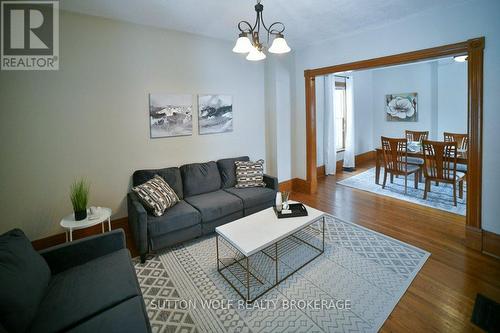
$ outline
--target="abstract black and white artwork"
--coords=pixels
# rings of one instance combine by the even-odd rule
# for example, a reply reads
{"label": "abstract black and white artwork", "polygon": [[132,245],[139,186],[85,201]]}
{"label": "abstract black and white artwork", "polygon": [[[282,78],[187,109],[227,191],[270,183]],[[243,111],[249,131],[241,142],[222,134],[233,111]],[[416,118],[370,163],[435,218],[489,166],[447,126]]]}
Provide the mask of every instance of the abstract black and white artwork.
{"label": "abstract black and white artwork", "polygon": [[150,94],[149,101],[150,134],[151,138],[155,138],[170,137],[192,135],[192,95],[180,94]]}
{"label": "abstract black and white artwork", "polygon": [[198,95],[198,118],[199,134],[205,134],[229,132],[233,132],[233,120],[232,97],[233,96],[227,95],[211,94],[213,95]]}

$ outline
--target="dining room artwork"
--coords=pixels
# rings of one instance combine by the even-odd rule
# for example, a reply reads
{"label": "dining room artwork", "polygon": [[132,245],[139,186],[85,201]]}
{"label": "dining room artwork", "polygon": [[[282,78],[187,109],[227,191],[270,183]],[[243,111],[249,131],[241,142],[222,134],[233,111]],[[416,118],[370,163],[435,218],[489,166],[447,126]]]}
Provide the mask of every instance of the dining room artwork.
{"label": "dining room artwork", "polygon": [[418,119],[418,93],[400,93],[398,94],[389,94],[385,96],[385,104],[386,120],[393,122],[416,122]]}
{"label": "dining room artwork", "polygon": [[184,136],[192,135],[192,116],[193,100],[192,95],[184,94],[152,94],[149,95],[149,109],[150,131],[150,138],[158,138]]}

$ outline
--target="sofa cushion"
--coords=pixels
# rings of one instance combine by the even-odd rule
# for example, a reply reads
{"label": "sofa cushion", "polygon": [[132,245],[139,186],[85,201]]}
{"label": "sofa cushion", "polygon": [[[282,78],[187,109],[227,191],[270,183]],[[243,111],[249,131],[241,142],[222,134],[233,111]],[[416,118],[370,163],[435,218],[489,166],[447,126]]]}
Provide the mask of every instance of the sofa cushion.
{"label": "sofa cushion", "polygon": [[243,188],[236,188],[232,188],[224,189],[226,191],[240,198],[243,202],[244,208],[246,209],[263,204],[269,202],[274,202],[276,195],[276,191],[268,188],[259,187]]}
{"label": "sofa cushion", "polygon": [[85,320],[102,312],[132,297],[141,295],[134,268],[133,268],[128,250],[123,249],[67,270],[54,276],[50,282],[47,292],[39,307],[38,312],[30,328],[31,332],[56,332],[65,331]]}
{"label": "sofa cushion", "polygon": [[179,199],[183,199],[183,188],[181,175],[178,167],[169,167],[171,168],[142,170],[138,170],[133,173],[133,186],[137,186],[144,183],[153,178],[157,174],[163,178],[176,193]]}
{"label": "sofa cushion", "polygon": [[167,210],[162,216],[148,216],[147,222],[148,224],[148,231],[152,237],[163,234],[182,229],[201,223],[201,214],[194,208],[183,200]]}
{"label": "sofa cushion", "polygon": [[161,176],[155,174],[155,177],[142,184],[132,188],[132,189],[137,195],[142,204],[156,216],[162,216],[165,210],[175,205],[179,200],[175,192]]}
{"label": "sofa cushion", "polygon": [[78,333],[98,332],[115,333],[125,333],[123,332],[143,333],[150,332],[150,328],[147,319],[147,315],[145,311],[144,301],[140,296],[136,296],[121,303],[93,317],[70,330],[67,332]]}
{"label": "sofa cushion", "polygon": [[244,209],[241,199],[223,190],[219,190],[186,198],[185,200],[199,211],[202,217],[202,223],[212,221],[239,211]]}
{"label": "sofa cushion", "polygon": [[236,170],[235,161],[249,161],[249,156],[242,156],[240,157],[223,159],[217,160],[217,164],[221,177],[222,184],[222,188],[230,188],[236,186]]}
{"label": "sofa cushion", "polygon": [[50,280],[51,275],[49,267],[41,255],[34,250],[30,242],[23,232],[19,229],[14,229],[0,236],[0,321],[8,332],[25,332],[28,326],[35,316],[40,303],[43,297]]}
{"label": "sofa cushion", "polygon": [[183,185],[184,196],[187,197],[210,192],[215,191],[221,188],[221,179],[216,162],[212,161],[204,163],[199,163],[187,164],[180,167]]}

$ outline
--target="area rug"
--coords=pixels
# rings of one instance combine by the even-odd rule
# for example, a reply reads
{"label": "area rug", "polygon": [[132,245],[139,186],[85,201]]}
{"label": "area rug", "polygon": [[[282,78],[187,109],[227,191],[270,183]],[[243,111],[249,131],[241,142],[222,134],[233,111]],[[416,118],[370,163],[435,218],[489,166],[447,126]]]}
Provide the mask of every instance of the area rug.
{"label": "area rug", "polygon": [[380,176],[380,185],[375,184],[375,167],[366,171],[338,182],[337,184],[343,185],[362,190],[422,205],[450,212],[464,216],[466,215],[466,197],[467,193],[465,183],[464,186],[464,194],[462,200],[458,196],[458,185],[457,188],[457,206],[453,206],[453,198],[452,185],[441,183],[437,186],[433,183],[431,186],[431,192],[428,192],[427,200],[423,200],[424,190],[424,183],[419,183],[419,189],[414,189],[414,175],[410,175],[408,179],[407,194],[404,193],[404,179],[401,175],[398,178],[394,177],[394,183],[390,183],[389,178],[389,174],[387,180],[385,189],[382,189],[383,171],[381,167]]}
{"label": "area rug", "polygon": [[144,264],[135,259],[135,267],[144,297],[153,332],[344,332],[348,331],[365,332],[375,332],[379,330],[429,256],[428,252],[352,223],[328,215],[326,219],[325,252],[313,261],[295,273],[272,290],[251,304],[246,304],[221,276],[216,268],[216,251],[215,236],[205,237],[174,247],[156,255]]}

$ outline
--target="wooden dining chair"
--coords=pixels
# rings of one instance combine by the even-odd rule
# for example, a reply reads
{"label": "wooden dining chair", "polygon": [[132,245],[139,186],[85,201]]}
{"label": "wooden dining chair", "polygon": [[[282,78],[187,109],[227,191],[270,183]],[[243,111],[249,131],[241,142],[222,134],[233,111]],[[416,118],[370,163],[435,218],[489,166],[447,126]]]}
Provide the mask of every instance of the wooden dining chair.
{"label": "wooden dining chair", "polygon": [[399,175],[404,176],[405,182],[405,195],[407,192],[407,176],[414,173],[414,185],[417,190],[418,188],[418,184],[419,174],[421,170],[420,166],[409,164],[407,161],[408,158],[407,153],[407,139],[403,138],[395,138],[381,137],[384,165],[384,175],[382,188],[385,188],[388,172],[391,176],[397,176]]}
{"label": "wooden dining chair", "polygon": [[[444,141],[447,142],[456,142],[457,144],[457,150],[460,152],[458,153],[467,154],[468,150],[468,134],[467,134],[444,132]],[[458,164],[457,167],[457,171],[464,172],[462,173],[467,173],[467,165],[465,164]]]}
{"label": "wooden dining chair", "polygon": [[444,132],[444,141],[447,142],[457,142],[457,150],[468,151],[468,134],[456,133]]}
{"label": "wooden dining chair", "polygon": [[424,169],[425,179],[424,200],[427,200],[427,192],[430,192],[431,188],[431,182],[434,181],[441,183],[450,183],[453,187],[453,200],[454,206],[457,206],[456,189],[457,183],[459,186],[459,197],[463,199],[463,182],[465,174],[456,170],[457,146],[457,142],[446,142],[425,140],[422,142],[424,157]]}
{"label": "wooden dining chair", "polygon": [[421,142],[428,139],[429,131],[417,131],[405,130],[405,136],[408,141],[416,141]]}
{"label": "wooden dining chair", "polygon": [[[421,142],[428,139],[429,131],[419,131],[405,130],[405,136],[408,141],[408,142],[415,141]],[[408,157],[408,163],[422,167],[424,163],[424,159],[417,157]],[[423,181],[422,177],[423,173],[422,171],[418,174],[420,174],[419,181]]]}

